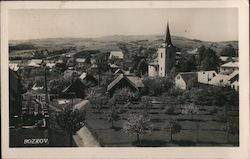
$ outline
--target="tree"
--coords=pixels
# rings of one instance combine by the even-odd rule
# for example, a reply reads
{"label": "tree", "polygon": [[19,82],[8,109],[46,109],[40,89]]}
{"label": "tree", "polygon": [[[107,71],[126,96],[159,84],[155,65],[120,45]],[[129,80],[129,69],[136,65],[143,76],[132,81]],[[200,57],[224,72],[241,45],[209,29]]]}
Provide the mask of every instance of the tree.
{"label": "tree", "polygon": [[170,142],[174,141],[173,140],[173,134],[176,134],[180,132],[181,130],[181,125],[176,122],[176,121],[172,119],[168,121],[167,121],[163,127],[163,130],[169,132],[170,134]]}
{"label": "tree", "polygon": [[134,93],[128,88],[126,87],[119,90],[116,90],[112,98],[114,98],[115,102],[118,104],[124,104],[128,103],[131,99],[132,98],[134,97]]}
{"label": "tree", "polygon": [[62,90],[68,86],[71,82],[71,80],[69,79],[65,79],[59,78],[61,79],[55,79],[51,80],[48,84],[50,92],[50,93],[55,94],[60,94]]}
{"label": "tree", "polygon": [[96,91],[91,91],[87,97],[87,100],[89,100],[91,105],[93,106],[93,108],[101,110],[104,105],[107,104],[108,101],[108,97],[105,95],[98,94]]}
{"label": "tree", "polygon": [[98,74],[98,86],[100,86],[101,80],[101,74],[107,71],[108,71],[109,67],[108,63],[108,59],[106,55],[107,54],[101,53],[96,57],[97,72]]}
{"label": "tree", "polygon": [[165,92],[166,92],[173,87],[174,83],[173,85],[173,81],[172,79],[167,77],[168,78],[163,77],[165,78],[160,77],[157,77],[153,78],[147,78],[143,79],[143,84],[145,85],[144,92],[146,94],[153,95],[155,96],[160,95]]}
{"label": "tree", "polygon": [[111,123],[111,127],[114,128],[114,121],[115,121],[119,120],[119,116],[117,111],[115,107],[116,107],[116,104],[114,98],[112,98],[108,101],[110,102],[108,103],[110,107],[110,110],[108,116],[108,121],[112,122]]}
{"label": "tree", "polygon": [[191,120],[193,120],[193,115],[198,113],[198,107],[196,105],[192,104],[187,104],[189,105],[184,105],[182,109],[182,114],[187,114],[191,116]]}
{"label": "tree", "polygon": [[218,67],[220,62],[219,58],[216,54],[216,52],[212,49],[208,47],[207,48],[203,46],[202,46],[198,49],[198,53],[197,62],[200,66],[200,69],[203,70],[217,70]]}
{"label": "tree", "polygon": [[141,76],[146,74],[148,71],[148,65],[145,59],[141,59],[138,64],[137,66],[137,70],[138,76],[140,76],[141,78]]}
{"label": "tree", "polygon": [[182,60],[181,58],[180,62],[178,62],[177,68],[178,72],[188,72],[195,71],[196,69],[196,60],[194,55],[185,55],[184,53]]}
{"label": "tree", "polygon": [[237,57],[236,52],[234,48],[230,43],[229,45],[228,45],[222,49],[221,53],[219,54],[222,56],[236,57],[236,55]]}
{"label": "tree", "polygon": [[71,147],[73,143],[72,136],[73,135],[86,124],[84,124],[86,113],[86,112],[82,110],[74,110],[74,112],[71,108],[67,108],[63,110],[63,111],[56,115],[56,121],[59,126],[69,134],[69,139]]}
{"label": "tree", "polygon": [[139,105],[139,107],[144,111],[142,112],[146,113],[146,111],[150,110],[152,108],[152,104],[148,98],[146,97],[142,97],[141,101]]}
{"label": "tree", "polygon": [[150,125],[150,120],[147,116],[140,114],[141,115],[135,114],[133,114],[133,115],[129,117],[127,121],[125,122],[123,126],[123,131],[124,129],[125,133],[131,134],[135,134],[137,139],[137,143],[140,145],[141,144],[140,135],[144,135],[150,133],[152,129],[152,125]]}

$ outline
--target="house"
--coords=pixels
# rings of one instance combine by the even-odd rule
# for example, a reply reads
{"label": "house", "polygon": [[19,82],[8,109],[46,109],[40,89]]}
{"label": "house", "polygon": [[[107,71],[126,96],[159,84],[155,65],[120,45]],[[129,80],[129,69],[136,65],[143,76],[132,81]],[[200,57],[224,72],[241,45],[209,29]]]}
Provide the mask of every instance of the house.
{"label": "house", "polygon": [[63,77],[64,79],[73,78],[73,76],[78,74],[78,72],[73,70],[65,70],[63,74]]}
{"label": "house", "polygon": [[95,77],[88,73],[84,72],[68,86],[63,90],[61,96],[67,97],[68,98],[73,96],[74,97],[84,98],[86,94],[86,90],[90,87],[96,86],[98,83],[97,79]]}
{"label": "house", "polygon": [[79,78],[83,84],[87,87],[97,86],[96,85],[98,84],[98,80],[92,75],[88,73],[84,72],[79,76]]}
{"label": "house", "polygon": [[84,58],[77,58],[76,61],[78,63],[83,63],[87,60]]}
{"label": "house", "polygon": [[234,81],[233,83],[231,83],[230,87],[236,91],[238,92],[239,90],[239,81],[238,80]]}
{"label": "house", "polygon": [[28,66],[33,67],[41,67],[41,66],[43,62],[43,60],[41,59],[32,59],[32,61],[31,59],[28,65]]}
{"label": "house", "polygon": [[222,62],[236,61],[238,61],[238,57],[233,57],[225,56],[221,56],[219,57]]}
{"label": "house", "polygon": [[115,64],[113,64],[109,63],[109,66],[112,72],[115,72],[119,67]]}
{"label": "house", "polygon": [[85,91],[86,87],[83,83],[80,78],[78,78],[74,81],[68,86],[64,89],[63,90],[61,95],[59,95],[65,98],[76,98],[76,97],[80,98],[84,98],[85,96]]}
{"label": "house", "polygon": [[230,86],[233,82],[238,81],[239,75],[238,71],[237,70],[228,75],[224,74],[217,74],[212,78],[211,79],[207,84],[213,85],[216,86],[220,86],[224,87],[226,86]]}
{"label": "house", "polygon": [[152,77],[158,76],[163,77],[167,76],[172,68],[174,68],[176,63],[176,49],[172,43],[169,29],[169,24],[167,24],[166,34],[165,39],[165,41],[159,49],[158,47],[157,53],[158,57],[156,62],[156,59],[153,63],[149,63],[148,68],[148,75]]}
{"label": "house", "polygon": [[10,69],[9,70],[9,125],[12,126],[17,126],[20,122],[22,111],[22,90],[21,77],[14,71]]}
{"label": "house", "polygon": [[9,68],[14,71],[15,71],[15,72],[19,70],[18,64],[14,63],[9,63]]}
{"label": "house", "polygon": [[32,87],[31,89],[35,91],[38,90],[42,90],[43,88],[43,86],[38,86],[36,82]]}
{"label": "house", "polygon": [[111,95],[113,95],[116,90],[119,89],[124,88],[126,87],[131,89],[131,91],[136,92],[141,90],[144,86],[144,85],[141,78],[140,78],[136,76],[127,76],[123,74],[121,74],[115,78],[107,87],[107,92]]}
{"label": "house", "polygon": [[48,67],[50,69],[54,68],[56,65],[56,63],[50,62],[48,63],[46,63],[46,67]]}
{"label": "house", "polygon": [[124,71],[118,68],[119,69],[115,69],[117,70],[113,73],[114,76],[119,75],[123,73],[124,73]]}
{"label": "house", "polygon": [[187,54],[192,55],[198,55],[198,48],[196,48],[192,50],[188,50],[187,53]]}
{"label": "house", "polygon": [[179,73],[175,78],[175,86],[180,89],[184,90],[189,89],[190,86],[198,82],[198,73],[196,72],[181,72],[183,73]]}
{"label": "house", "polygon": [[111,51],[109,57],[109,59],[112,59],[113,57],[119,59],[121,59],[121,61],[124,57],[124,55],[122,51]]}
{"label": "house", "polygon": [[213,71],[201,71],[197,72],[198,76],[198,82],[201,83],[205,84],[209,84],[209,83],[213,77],[214,77],[218,74],[216,72],[212,70]]}
{"label": "house", "polygon": [[151,62],[150,64],[149,62],[148,69],[148,76],[153,77],[154,77],[158,76],[158,72],[159,66],[157,62]]}
{"label": "house", "polygon": [[208,84],[211,85],[224,87],[230,85],[229,78],[229,76],[227,75],[222,74],[218,74],[213,78],[212,78]]}
{"label": "house", "polygon": [[239,70],[239,64],[240,63],[231,61],[229,62],[224,64],[220,66],[220,73],[223,74],[229,74],[236,70]]}

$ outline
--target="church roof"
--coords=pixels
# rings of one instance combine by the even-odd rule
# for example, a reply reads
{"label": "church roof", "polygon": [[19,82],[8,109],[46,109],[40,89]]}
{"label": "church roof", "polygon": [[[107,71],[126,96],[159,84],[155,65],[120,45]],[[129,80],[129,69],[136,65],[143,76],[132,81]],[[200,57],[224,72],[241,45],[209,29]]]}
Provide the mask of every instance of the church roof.
{"label": "church roof", "polygon": [[169,28],[169,24],[167,22],[166,34],[165,39],[165,43],[168,45],[166,46],[171,45],[172,45],[170,32]]}

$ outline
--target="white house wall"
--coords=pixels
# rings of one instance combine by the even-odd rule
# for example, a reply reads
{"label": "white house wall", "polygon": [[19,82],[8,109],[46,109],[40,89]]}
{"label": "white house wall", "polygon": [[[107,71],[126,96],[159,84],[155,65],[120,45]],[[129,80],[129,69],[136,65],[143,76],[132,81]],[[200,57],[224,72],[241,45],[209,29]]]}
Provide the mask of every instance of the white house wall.
{"label": "white house wall", "polygon": [[154,77],[158,76],[158,72],[157,67],[158,66],[150,65],[148,67],[148,76],[153,77]]}
{"label": "white house wall", "polygon": [[177,75],[175,78],[175,84],[176,88],[178,88],[184,90],[186,89],[186,83],[185,82],[180,75]]}

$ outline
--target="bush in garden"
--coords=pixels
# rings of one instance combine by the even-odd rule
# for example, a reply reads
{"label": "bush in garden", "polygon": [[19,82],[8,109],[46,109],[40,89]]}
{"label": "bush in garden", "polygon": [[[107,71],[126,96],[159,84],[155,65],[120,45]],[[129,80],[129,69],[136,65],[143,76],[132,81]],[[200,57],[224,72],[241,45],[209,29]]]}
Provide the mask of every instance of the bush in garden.
{"label": "bush in garden", "polygon": [[189,105],[184,105],[182,108],[182,114],[186,114],[191,116],[191,120],[193,120],[193,115],[198,113],[198,107],[196,105],[192,104],[187,104]]}
{"label": "bush in garden", "polygon": [[144,91],[143,91],[145,94],[157,96],[163,94],[161,93],[166,92],[171,88],[172,88],[174,84],[172,79],[165,77],[156,77],[154,78],[145,78],[143,81],[143,82],[145,86]]}
{"label": "bush in garden", "polygon": [[175,109],[173,105],[169,106],[171,107],[166,107],[164,110],[165,113],[168,114],[174,114],[175,113]]}
{"label": "bush in garden", "polygon": [[116,90],[112,98],[114,98],[117,104],[125,104],[127,103],[135,96],[133,92],[128,88],[123,88],[119,90]]}

